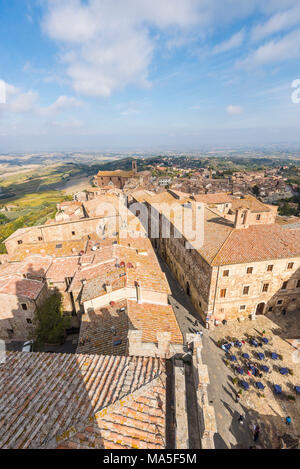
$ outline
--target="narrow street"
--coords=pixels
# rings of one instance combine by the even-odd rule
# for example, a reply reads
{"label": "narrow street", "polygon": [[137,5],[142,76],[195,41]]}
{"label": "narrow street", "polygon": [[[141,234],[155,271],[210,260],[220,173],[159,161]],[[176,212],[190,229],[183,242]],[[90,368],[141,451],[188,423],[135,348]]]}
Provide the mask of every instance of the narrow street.
{"label": "narrow street", "polygon": [[[186,333],[194,333],[201,330],[203,331],[203,344],[202,357],[204,362],[208,367],[210,382],[208,388],[208,392],[210,403],[214,406],[215,410],[218,432],[215,437],[215,445],[217,449],[247,449],[253,445],[252,431],[254,422],[251,417],[251,412],[244,408],[238,403],[235,402],[235,391],[230,381],[229,371],[223,362],[224,352],[218,347],[217,347],[211,338],[208,331],[200,323],[200,319],[189,297],[181,287],[173,276],[167,265],[162,259],[158,257],[162,270],[166,275],[170,286],[171,292],[169,299],[170,303],[173,307],[180,329],[186,341]],[[245,418],[244,424],[241,424],[237,421],[241,413]],[[198,319],[198,326],[194,327],[195,319]]]}

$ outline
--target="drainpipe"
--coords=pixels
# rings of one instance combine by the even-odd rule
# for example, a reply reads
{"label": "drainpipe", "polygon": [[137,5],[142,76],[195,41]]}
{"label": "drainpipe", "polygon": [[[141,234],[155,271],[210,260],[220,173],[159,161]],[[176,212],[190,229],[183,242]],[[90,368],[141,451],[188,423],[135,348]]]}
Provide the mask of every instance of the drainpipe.
{"label": "drainpipe", "polygon": [[215,307],[217,292],[218,286],[219,276],[220,270],[220,266],[218,266],[217,278],[216,281],[215,292],[214,296],[213,309],[213,316],[215,312]]}

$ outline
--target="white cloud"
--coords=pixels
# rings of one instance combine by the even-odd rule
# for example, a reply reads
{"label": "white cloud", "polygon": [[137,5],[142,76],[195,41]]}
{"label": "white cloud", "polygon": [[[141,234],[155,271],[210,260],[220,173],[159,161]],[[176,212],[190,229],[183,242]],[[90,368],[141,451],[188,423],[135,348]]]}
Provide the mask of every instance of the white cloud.
{"label": "white cloud", "polygon": [[32,91],[27,91],[29,92],[21,93],[17,94],[17,95],[14,99],[10,101],[8,99],[8,111],[15,113],[26,113],[34,111],[37,102],[39,97],[38,94]]}
{"label": "white cloud", "polygon": [[82,102],[73,97],[61,96],[53,103],[46,107],[41,107],[39,103],[39,94],[31,90],[25,92],[17,88],[13,85],[4,82],[5,98],[5,103],[2,103],[0,108],[3,113],[14,113],[19,114],[30,113],[34,115],[41,116],[54,115],[76,108],[83,106]]}
{"label": "white cloud", "polygon": [[300,29],[298,29],[277,40],[272,40],[261,46],[255,51],[248,56],[245,60],[241,61],[238,65],[246,67],[260,66],[270,64],[300,57]]}
{"label": "white cloud", "polygon": [[300,5],[296,5],[296,7],[285,11],[281,11],[272,16],[267,21],[262,24],[259,24],[254,27],[251,33],[251,37],[253,41],[259,41],[271,35],[275,34],[293,27],[299,23],[300,19]]}
{"label": "white cloud", "polygon": [[45,108],[40,108],[40,113],[43,114],[55,114],[71,109],[80,107],[84,104],[76,99],[76,98],[72,97],[60,96],[54,103],[49,106]]}
{"label": "white cloud", "polygon": [[232,105],[227,106],[226,110],[229,115],[239,115],[243,113],[243,109],[242,107],[237,105]]}
{"label": "white cloud", "polygon": [[67,74],[71,79],[75,90],[80,93],[88,95],[109,96],[115,90],[120,89],[129,84],[135,84],[142,87],[149,87],[148,70],[152,59],[157,38],[151,37],[150,28],[169,28],[173,26],[177,28],[184,28],[197,24],[197,0],[166,0],[162,2],[158,0],[127,0],[101,1],[91,0],[83,4],[80,0],[50,0],[48,11],[44,19],[43,26],[45,32],[53,39],[63,45],[63,52],[60,59],[67,65]]}
{"label": "white cloud", "polygon": [[245,33],[243,29],[232,36],[227,40],[215,46],[213,50],[213,54],[217,54],[226,52],[232,49],[239,47],[243,43],[245,38]]}

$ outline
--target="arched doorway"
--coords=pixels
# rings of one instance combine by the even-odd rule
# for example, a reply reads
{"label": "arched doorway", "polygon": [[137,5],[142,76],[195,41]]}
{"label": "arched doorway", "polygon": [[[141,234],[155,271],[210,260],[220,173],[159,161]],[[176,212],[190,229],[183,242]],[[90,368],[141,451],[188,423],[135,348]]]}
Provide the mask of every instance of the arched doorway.
{"label": "arched doorway", "polygon": [[187,282],[186,287],[186,292],[189,297],[191,295],[189,282]]}
{"label": "arched doorway", "polygon": [[265,303],[263,302],[261,304],[260,302],[257,306],[256,313],[256,315],[262,315],[264,312],[265,307]]}

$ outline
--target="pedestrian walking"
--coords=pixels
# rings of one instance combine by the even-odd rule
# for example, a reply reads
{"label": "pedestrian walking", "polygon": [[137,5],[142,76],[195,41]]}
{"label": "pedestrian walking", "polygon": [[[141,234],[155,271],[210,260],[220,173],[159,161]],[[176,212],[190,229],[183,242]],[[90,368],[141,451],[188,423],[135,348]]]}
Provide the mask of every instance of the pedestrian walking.
{"label": "pedestrian walking", "polygon": [[244,418],[240,413],[239,419],[238,420],[241,425],[245,424],[244,423]]}
{"label": "pedestrian walking", "polygon": [[290,425],[291,423],[291,418],[292,417],[288,416],[286,418],[286,425]]}
{"label": "pedestrian walking", "polygon": [[236,401],[234,402],[239,403],[240,399],[240,396],[237,392],[236,397]]}

